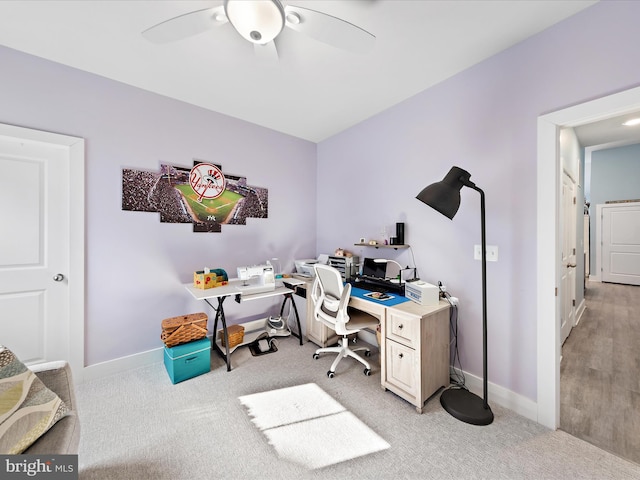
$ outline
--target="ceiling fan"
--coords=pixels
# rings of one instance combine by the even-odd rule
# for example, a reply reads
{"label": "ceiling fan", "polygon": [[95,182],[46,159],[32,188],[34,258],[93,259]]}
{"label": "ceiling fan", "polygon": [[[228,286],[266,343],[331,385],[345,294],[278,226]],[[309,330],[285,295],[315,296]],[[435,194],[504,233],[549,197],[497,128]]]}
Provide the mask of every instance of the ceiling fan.
{"label": "ceiling fan", "polygon": [[143,31],[142,35],[148,40],[155,43],[166,43],[183,39],[219,27],[229,24],[245,39],[253,44],[255,53],[261,58],[270,61],[277,61],[278,57],[275,41],[285,27],[299,32],[324,43],[356,53],[365,53],[371,50],[375,43],[375,36],[361,28],[342,19],[317,11],[293,5],[285,5],[279,0],[225,0],[221,5],[184,14],[162,22]]}

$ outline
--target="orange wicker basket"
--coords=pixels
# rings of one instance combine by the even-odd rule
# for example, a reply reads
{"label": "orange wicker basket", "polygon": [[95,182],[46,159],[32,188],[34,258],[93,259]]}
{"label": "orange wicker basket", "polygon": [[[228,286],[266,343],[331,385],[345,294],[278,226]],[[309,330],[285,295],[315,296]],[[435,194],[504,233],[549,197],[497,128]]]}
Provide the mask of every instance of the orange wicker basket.
{"label": "orange wicker basket", "polygon": [[[230,325],[227,329],[229,340],[229,348],[232,348],[242,343],[244,338],[244,327],[240,325]],[[221,343],[223,347],[225,346],[224,331],[219,329],[218,333]]]}
{"label": "orange wicker basket", "polygon": [[162,329],[161,338],[165,345],[170,348],[178,345],[206,337],[207,331],[207,315],[203,312],[168,318],[162,321]]}

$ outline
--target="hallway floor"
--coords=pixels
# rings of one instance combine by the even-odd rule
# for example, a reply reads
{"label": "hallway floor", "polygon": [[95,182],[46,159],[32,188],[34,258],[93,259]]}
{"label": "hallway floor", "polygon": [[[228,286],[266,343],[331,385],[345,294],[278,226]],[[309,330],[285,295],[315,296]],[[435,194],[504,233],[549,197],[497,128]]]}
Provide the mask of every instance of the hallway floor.
{"label": "hallway floor", "polygon": [[612,453],[640,464],[640,287],[607,283],[589,282],[585,293],[586,309],[579,323],[572,331],[562,348],[560,429]]}

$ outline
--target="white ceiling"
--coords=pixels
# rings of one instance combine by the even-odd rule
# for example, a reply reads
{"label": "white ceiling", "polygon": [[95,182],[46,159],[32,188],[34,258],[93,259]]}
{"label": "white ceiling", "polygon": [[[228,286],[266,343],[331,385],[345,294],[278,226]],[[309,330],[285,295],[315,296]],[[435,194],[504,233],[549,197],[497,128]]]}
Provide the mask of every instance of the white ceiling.
{"label": "white ceiling", "polygon": [[140,35],[142,31],[167,19],[189,12],[218,5],[221,1],[1,1],[0,5],[0,44],[241,119],[310,141],[319,142],[537,33],[595,3],[590,0],[520,1],[352,0],[292,0],[288,3],[324,12],[355,24],[377,36],[375,48],[369,54],[357,55],[324,44],[286,28],[277,40],[280,62],[268,67],[256,61],[252,47],[228,25],[170,44],[152,44]]}
{"label": "white ceiling", "polygon": [[630,126],[624,126],[623,123],[632,119],[640,118],[640,111],[604,119],[576,127],[573,127],[579,142],[582,147],[591,147],[595,149],[611,148],[640,143],[640,125]]}

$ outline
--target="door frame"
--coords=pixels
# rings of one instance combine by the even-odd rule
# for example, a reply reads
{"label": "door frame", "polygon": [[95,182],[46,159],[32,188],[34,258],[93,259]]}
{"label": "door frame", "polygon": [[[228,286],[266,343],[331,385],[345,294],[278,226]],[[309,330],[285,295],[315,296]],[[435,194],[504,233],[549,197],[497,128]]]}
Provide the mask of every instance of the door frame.
{"label": "door frame", "polygon": [[65,147],[66,156],[69,163],[69,183],[70,187],[69,198],[69,267],[68,276],[70,280],[68,284],[69,292],[69,329],[68,333],[69,343],[69,363],[73,370],[74,378],[77,382],[82,381],[84,366],[84,353],[85,281],[85,139],[76,137],[4,124],[0,124],[0,135],[10,137],[28,142],[35,142],[51,144],[60,147]]}
{"label": "door frame", "polygon": [[537,421],[543,425],[555,430],[559,427],[560,415],[560,360],[561,352],[559,324],[560,303],[556,294],[560,277],[560,224],[559,191],[561,179],[561,168],[559,154],[559,130],[564,127],[574,127],[599,120],[640,110],[640,87],[631,89],[544,115],[538,117],[537,156],[537,278],[536,289],[537,315]]}

